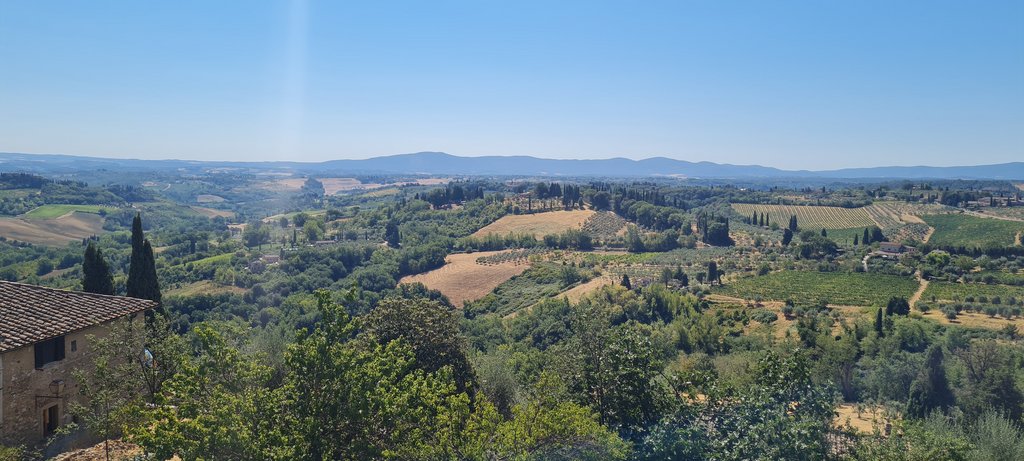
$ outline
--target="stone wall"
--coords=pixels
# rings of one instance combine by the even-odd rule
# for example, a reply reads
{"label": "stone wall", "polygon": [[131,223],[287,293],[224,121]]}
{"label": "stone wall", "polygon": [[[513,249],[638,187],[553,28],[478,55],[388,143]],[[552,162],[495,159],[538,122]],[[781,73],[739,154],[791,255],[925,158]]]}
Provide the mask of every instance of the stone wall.
{"label": "stone wall", "polygon": [[[111,322],[99,325],[65,335],[65,359],[44,365],[41,369],[35,369],[35,353],[32,345],[6,352],[0,355],[0,413],[0,443],[11,446],[35,446],[44,440],[43,412],[55,404],[58,408],[60,425],[69,424],[72,419],[68,411],[68,405],[78,396],[79,390],[71,374],[77,369],[87,369],[91,366],[89,336],[100,337],[108,334]],[[55,381],[63,381],[62,389],[55,395],[50,385]]]}

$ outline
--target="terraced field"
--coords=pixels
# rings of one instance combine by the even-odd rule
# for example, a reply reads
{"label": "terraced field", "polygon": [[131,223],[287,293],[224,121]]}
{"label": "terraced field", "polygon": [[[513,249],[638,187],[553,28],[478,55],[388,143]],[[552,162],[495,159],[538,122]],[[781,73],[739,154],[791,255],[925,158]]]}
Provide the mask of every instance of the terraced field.
{"label": "terraced field", "polygon": [[920,284],[913,278],[871,273],[782,271],[758,277],[743,278],[713,291],[716,293],[746,299],[752,299],[759,297],[764,300],[780,301],[791,299],[797,304],[812,304],[824,299],[834,305],[863,306],[884,306],[891,297],[896,296],[910,298]]}
{"label": "terraced field", "polygon": [[624,219],[616,214],[611,212],[603,211],[594,214],[584,222],[581,230],[586,233],[594,237],[601,239],[608,239],[624,233],[628,222]]}
{"label": "terraced field", "polygon": [[867,227],[877,225],[865,208],[847,208],[823,206],[777,205],[749,204],[733,204],[732,206],[740,215],[751,216],[755,211],[759,214],[763,213],[767,215],[770,221],[783,226],[787,225],[791,216],[796,215],[800,228],[813,230],[826,229],[843,229]]}
{"label": "terraced field", "polygon": [[1008,246],[1018,244],[1018,233],[1024,231],[1024,223],[1019,222],[977,217],[960,214],[938,214],[936,215],[926,215],[922,217],[935,231],[928,242],[935,245],[946,246],[982,247],[993,245]]}
{"label": "terraced field", "polygon": [[861,233],[864,227],[879,226],[889,240],[901,242],[909,240],[923,241],[929,233],[929,226],[919,215],[924,212],[939,213],[949,209],[939,205],[922,205],[899,202],[879,202],[868,206],[859,208],[851,208],[808,206],[737,204],[732,205],[737,212],[744,216],[750,216],[755,210],[759,213],[766,213],[770,220],[781,225],[787,225],[790,216],[796,215],[801,228],[813,230],[828,229],[829,236],[841,244],[852,243],[853,235]]}

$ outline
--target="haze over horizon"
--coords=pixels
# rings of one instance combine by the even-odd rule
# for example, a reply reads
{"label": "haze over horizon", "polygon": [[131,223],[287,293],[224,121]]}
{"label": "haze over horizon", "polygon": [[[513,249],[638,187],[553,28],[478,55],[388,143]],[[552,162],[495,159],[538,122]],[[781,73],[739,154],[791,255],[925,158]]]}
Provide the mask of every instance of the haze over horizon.
{"label": "haze over horizon", "polygon": [[789,2],[783,4],[664,2],[635,5],[611,2],[528,2],[505,5],[464,2],[398,2],[357,5],[309,1],[277,2],[244,5],[201,2],[143,5],[130,2],[68,3],[44,10],[34,3],[5,3],[0,14],[0,62],[7,63],[0,79],[0,151],[143,159],[317,161],[439,150],[458,156],[527,155],[543,158],[665,158],[810,170],[899,165],[951,166],[1011,162],[1024,158],[1024,4],[1010,1],[971,5],[952,2],[860,2],[856,4]]}

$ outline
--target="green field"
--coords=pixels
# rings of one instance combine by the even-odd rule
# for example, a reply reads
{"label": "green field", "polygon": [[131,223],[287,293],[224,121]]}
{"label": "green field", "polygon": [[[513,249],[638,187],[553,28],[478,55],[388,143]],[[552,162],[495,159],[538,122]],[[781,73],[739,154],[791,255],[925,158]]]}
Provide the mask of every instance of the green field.
{"label": "green field", "polygon": [[82,205],[60,204],[50,204],[40,206],[24,214],[22,217],[28,219],[54,219],[74,211],[89,213],[98,213],[102,210],[112,211],[114,208],[98,205]]}
{"label": "green field", "polygon": [[921,217],[935,230],[929,241],[930,244],[941,246],[983,247],[992,245],[1007,246],[1016,244],[1015,238],[1018,232],[1024,231],[1024,223],[1003,220],[982,218],[956,214],[922,215]]}
{"label": "green field", "polygon": [[764,300],[784,301],[789,298],[799,305],[813,304],[825,298],[830,304],[861,306],[883,306],[892,296],[900,296],[908,298],[915,292],[919,285],[913,278],[869,273],[784,271],[769,274],[764,276],[741,279],[714,290],[715,293],[747,299],[758,297]]}
{"label": "green field", "polygon": [[964,301],[966,297],[971,296],[976,298],[983,296],[990,298],[997,296],[1005,300],[1010,296],[1020,299],[1024,298],[1024,287],[1008,285],[997,285],[979,284],[973,283],[969,284],[942,282],[931,282],[922,296],[922,300],[930,301],[934,297],[936,300],[957,302]]}

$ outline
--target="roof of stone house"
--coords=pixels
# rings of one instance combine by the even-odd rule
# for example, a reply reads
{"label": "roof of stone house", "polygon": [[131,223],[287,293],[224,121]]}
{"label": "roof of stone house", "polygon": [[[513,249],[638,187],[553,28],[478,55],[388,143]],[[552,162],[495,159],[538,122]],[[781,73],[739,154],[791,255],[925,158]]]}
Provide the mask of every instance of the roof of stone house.
{"label": "roof of stone house", "polygon": [[50,288],[13,282],[0,281],[0,353],[15,349],[116,319],[125,316],[157,307],[157,303],[148,300],[126,297],[95,294]]}

